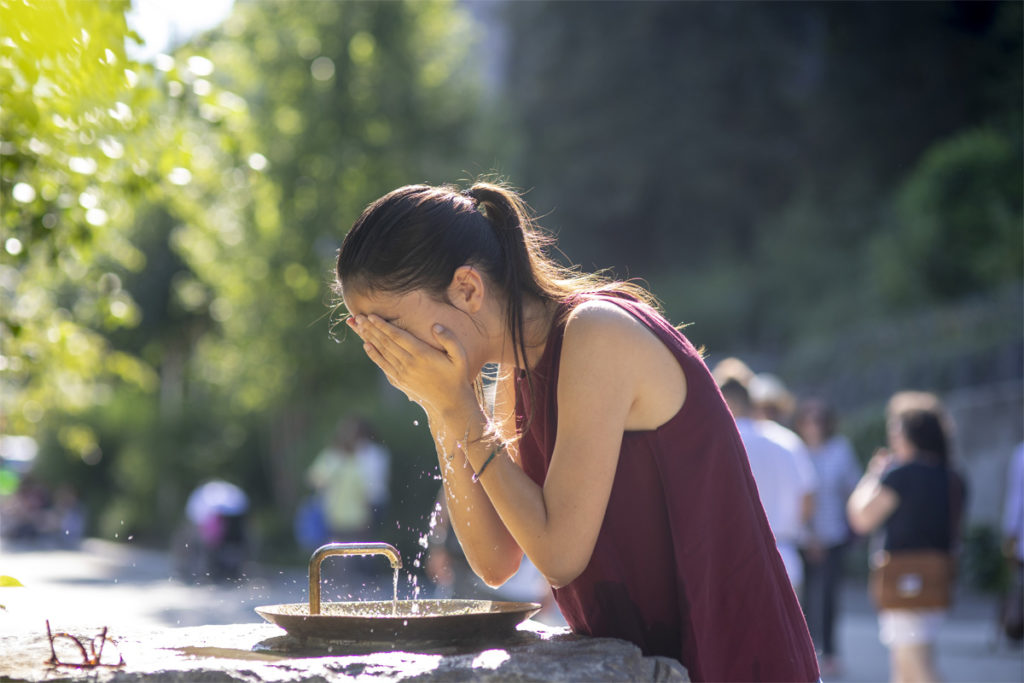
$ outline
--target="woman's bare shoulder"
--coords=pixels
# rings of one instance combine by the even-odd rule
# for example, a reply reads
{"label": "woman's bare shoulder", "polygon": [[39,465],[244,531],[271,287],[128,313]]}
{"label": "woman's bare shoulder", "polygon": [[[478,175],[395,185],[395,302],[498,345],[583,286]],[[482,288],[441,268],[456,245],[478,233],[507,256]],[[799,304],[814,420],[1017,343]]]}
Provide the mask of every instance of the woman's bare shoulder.
{"label": "woman's bare shoulder", "polygon": [[634,344],[643,339],[656,340],[656,335],[625,309],[608,300],[595,298],[586,300],[575,306],[569,313],[566,320],[565,335],[566,343],[603,344],[629,343]]}

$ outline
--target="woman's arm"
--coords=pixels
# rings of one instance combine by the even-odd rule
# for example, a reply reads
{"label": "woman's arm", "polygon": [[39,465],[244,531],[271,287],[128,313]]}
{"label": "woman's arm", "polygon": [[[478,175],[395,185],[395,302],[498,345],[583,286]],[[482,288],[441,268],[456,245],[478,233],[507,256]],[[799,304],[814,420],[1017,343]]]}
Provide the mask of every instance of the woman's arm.
{"label": "woman's arm", "polygon": [[[615,305],[590,302],[575,309],[566,325],[558,389],[559,421],[555,447],[543,488],[534,483],[514,461],[515,454],[502,447],[475,483],[471,476],[485,465],[496,440],[485,436],[486,420],[477,402],[459,391],[455,401],[436,391],[433,411],[428,409],[433,432],[439,436],[439,450],[452,522],[471,566],[489,585],[501,584],[517,569],[522,549],[553,586],[563,586],[578,576],[589,562],[603,519],[615,473],[622,437],[629,421],[636,422],[637,405],[649,410],[651,387],[659,387],[669,378],[677,378],[676,405],[658,405],[667,415],[674,414],[685,399],[685,382],[678,364],[653,333]],[[386,345],[390,336],[402,332],[385,323],[371,336],[375,345]],[[457,341],[444,330],[437,337],[450,356],[458,353]],[[672,362],[672,367],[657,367],[656,362]],[[468,460],[469,468],[463,468],[461,458]]]}
{"label": "woman's arm", "polygon": [[[630,359],[636,352],[626,352],[635,330],[615,312],[583,305],[570,316],[563,343],[558,390],[559,419],[555,447],[543,488],[534,483],[514,461],[515,454],[503,449],[472,486],[485,493],[509,534],[553,586],[565,586],[579,575],[589,562],[610,494],[626,419],[636,391],[636,375]],[[478,574],[490,583],[507,580],[508,567],[494,567],[493,539],[474,528],[478,525],[465,500],[459,500],[458,492],[450,502],[453,522],[465,552]],[[468,453],[472,469],[479,472],[491,451],[484,443],[473,444]],[[443,418],[450,427],[469,423],[471,433],[477,432],[477,415],[456,412]]]}
{"label": "woman's arm", "polygon": [[509,447],[504,445],[494,425],[489,423],[478,403],[466,401],[461,408],[433,411],[427,410],[431,431],[435,439],[449,519],[471,568],[489,586],[499,586],[513,576],[519,568],[523,552],[501,519],[480,483],[472,481],[476,470],[471,464],[476,456],[476,468],[480,468],[482,464],[479,454],[500,450],[483,475],[489,475],[489,469],[497,466],[496,460],[508,453]]}
{"label": "woman's arm", "polygon": [[847,506],[847,515],[851,528],[857,533],[862,535],[870,533],[882,525],[899,506],[899,496],[895,491],[881,483],[881,476],[891,461],[891,457],[885,452],[879,452],[871,460],[863,476],[848,499]]}

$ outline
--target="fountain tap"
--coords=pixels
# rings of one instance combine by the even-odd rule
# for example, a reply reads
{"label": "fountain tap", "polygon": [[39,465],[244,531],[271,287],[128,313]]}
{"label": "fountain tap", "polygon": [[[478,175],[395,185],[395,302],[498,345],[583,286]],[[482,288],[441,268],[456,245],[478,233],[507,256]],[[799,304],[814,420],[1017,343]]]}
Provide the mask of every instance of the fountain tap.
{"label": "fountain tap", "polygon": [[369,542],[365,543],[351,542],[349,543],[330,543],[319,547],[312,554],[309,565],[309,615],[320,615],[320,588],[321,564],[326,557],[338,555],[346,556],[351,555],[385,555],[389,560],[393,569],[397,569],[403,567],[399,551],[392,545],[382,542]]}

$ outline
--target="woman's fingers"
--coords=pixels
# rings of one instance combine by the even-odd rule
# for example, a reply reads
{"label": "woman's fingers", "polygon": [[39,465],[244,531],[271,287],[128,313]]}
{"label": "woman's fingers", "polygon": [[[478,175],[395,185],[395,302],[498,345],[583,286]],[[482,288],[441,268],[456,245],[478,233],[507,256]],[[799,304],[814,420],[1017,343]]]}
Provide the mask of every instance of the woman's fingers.
{"label": "woman's fingers", "polygon": [[396,367],[401,367],[407,364],[412,358],[417,344],[422,345],[420,341],[408,333],[376,316],[357,316],[352,326],[365,343],[369,343],[373,345],[382,357]]}
{"label": "woman's fingers", "polygon": [[366,316],[366,322],[369,326],[369,335],[375,339],[385,339],[390,343],[409,354],[419,351],[423,345],[423,341],[401,328],[375,315]]}
{"label": "woman's fingers", "polygon": [[465,366],[465,350],[454,335],[446,328],[439,324],[433,324],[432,331],[435,339],[451,361],[461,368]]}

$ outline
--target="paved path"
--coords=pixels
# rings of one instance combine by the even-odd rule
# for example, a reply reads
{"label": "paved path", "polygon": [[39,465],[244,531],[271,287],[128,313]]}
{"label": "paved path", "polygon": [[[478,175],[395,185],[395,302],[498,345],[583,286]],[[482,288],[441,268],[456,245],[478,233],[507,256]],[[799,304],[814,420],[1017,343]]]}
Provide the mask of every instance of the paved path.
{"label": "paved path", "polygon": [[[169,577],[172,571],[167,554],[132,546],[88,539],[78,550],[0,546],[0,573],[17,577],[26,588],[0,589],[0,603],[8,607],[0,613],[0,636],[25,633],[27,629],[45,630],[44,619],[49,619],[54,628],[62,630],[110,628],[111,633],[149,628],[262,622],[252,609],[256,606],[305,601],[307,589],[306,568],[255,568],[239,581],[219,584],[190,585]],[[994,600],[967,594],[960,599],[942,631],[939,644],[939,669],[947,681],[982,682],[1024,681],[1024,653],[997,637]],[[888,677],[888,654],[877,638],[877,623],[863,586],[852,581],[845,587],[838,634],[843,669],[840,675],[824,681],[885,681]],[[390,593],[390,577],[379,574],[353,587],[325,572],[324,600],[358,599],[369,593],[379,599],[382,592]],[[407,598],[410,586],[403,579],[400,594]]]}
{"label": "paved path", "polygon": [[[1024,681],[1024,650],[1009,645],[1005,638],[1000,638],[996,623],[997,604],[994,598],[961,592],[940,633],[936,650],[938,659],[937,666],[940,675],[947,681],[977,683]],[[840,675],[824,678],[825,683],[832,681],[888,681],[888,650],[879,642],[877,617],[867,595],[867,588],[863,581],[848,580],[844,587],[837,634],[841,668]]]}

